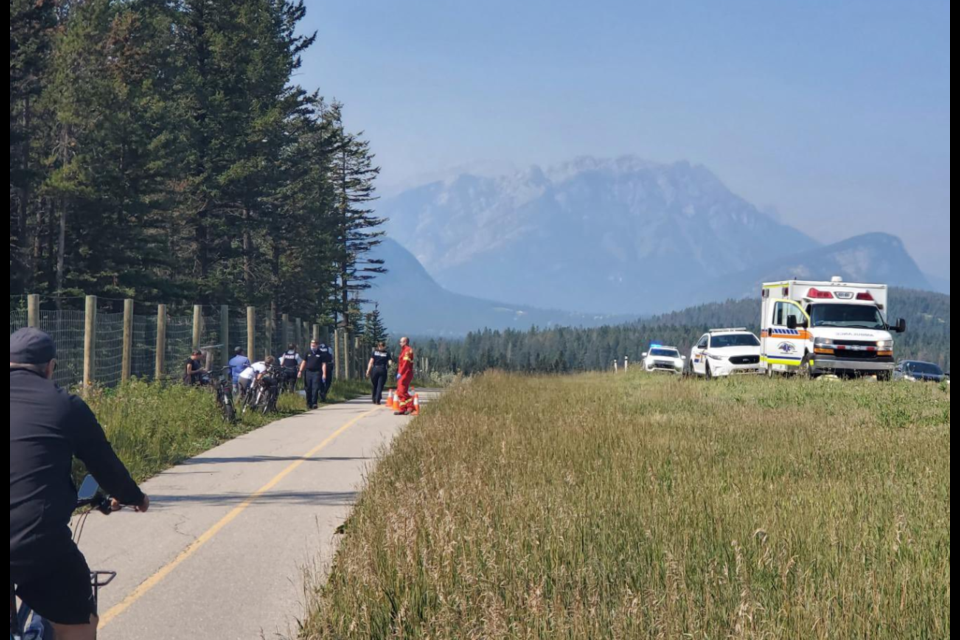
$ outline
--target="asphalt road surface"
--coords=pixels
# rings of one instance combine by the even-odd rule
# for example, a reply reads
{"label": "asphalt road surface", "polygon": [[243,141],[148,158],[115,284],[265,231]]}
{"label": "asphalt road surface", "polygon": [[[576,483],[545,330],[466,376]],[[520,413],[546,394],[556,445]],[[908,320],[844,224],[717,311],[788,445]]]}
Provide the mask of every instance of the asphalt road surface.
{"label": "asphalt road surface", "polygon": [[108,640],[180,640],[185,639],[244,640],[293,636],[304,611],[304,568],[328,566],[336,548],[336,528],[343,523],[377,455],[409,420],[361,399],[286,418],[224,444],[155,477],[142,486],[151,499],[151,510],[143,514],[126,510],[107,516],[90,514],[79,543],[92,569],[117,571],[117,578],[100,593],[101,638]]}

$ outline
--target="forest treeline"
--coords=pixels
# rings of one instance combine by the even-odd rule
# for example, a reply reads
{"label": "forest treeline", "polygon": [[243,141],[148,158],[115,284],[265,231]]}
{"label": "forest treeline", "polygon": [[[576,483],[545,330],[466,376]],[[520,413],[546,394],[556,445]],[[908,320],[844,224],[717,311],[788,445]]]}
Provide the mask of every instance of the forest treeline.
{"label": "forest treeline", "polygon": [[54,299],[89,294],[148,302],[255,305],[322,321],[348,318],[368,280],[385,268],[367,254],[378,241],[380,222],[371,209],[378,167],[365,136],[345,128],[342,104],[325,100],[315,88],[299,86],[292,78],[316,36],[297,29],[306,12],[303,0],[10,0],[10,294],[37,293]]}

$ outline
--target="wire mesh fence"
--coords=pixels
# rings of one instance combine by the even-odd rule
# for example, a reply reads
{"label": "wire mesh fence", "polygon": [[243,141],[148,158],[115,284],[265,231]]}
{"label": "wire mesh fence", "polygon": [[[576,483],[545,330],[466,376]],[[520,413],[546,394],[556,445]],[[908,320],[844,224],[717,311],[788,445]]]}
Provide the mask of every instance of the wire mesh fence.
{"label": "wire mesh fence", "polygon": [[[50,301],[42,301],[37,313],[38,328],[48,332],[57,344],[58,359],[55,381],[61,386],[69,388],[83,384],[84,370],[86,318],[82,305],[83,297],[63,303],[64,298],[53,301],[63,308],[44,308]],[[99,301],[94,323],[93,346],[91,361],[94,384],[113,388],[123,380],[124,326],[123,301]],[[248,322],[245,308],[229,310],[226,318],[221,317],[222,307],[205,306],[201,308],[198,347],[208,356],[206,362],[215,371],[232,356],[237,347],[248,349]],[[257,309],[254,327],[254,352],[247,354],[254,360],[261,360],[267,355],[280,356],[292,342],[302,354],[311,340],[311,325],[305,322],[298,323],[292,316],[286,325],[280,317],[271,317],[269,310]],[[157,306],[136,304],[130,331],[130,375],[135,378],[152,379],[156,378],[158,338]],[[188,313],[189,307],[179,307],[167,316],[161,376],[178,381],[183,378],[185,365],[194,347],[194,315]],[[10,334],[30,324],[25,304],[10,304]],[[351,362],[351,368],[355,370],[359,367]]]}
{"label": "wire mesh fence", "polygon": [[97,383],[109,387],[115,386],[121,382],[123,348],[123,313],[106,313],[98,312],[96,316],[96,330],[94,344],[94,368]]}
{"label": "wire mesh fence", "polygon": [[138,378],[151,379],[155,377],[156,352],[157,316],[134,315],[131,361],[131,375]]}
{"label": "wire mesh fence", "polygon": [[17,309],[15,310],[11,310],[10,317],[10,330],[11,334],[21,328],[27,326],[27,313],[25,310]]}
{"label": "wire mesh fence", "polygon": [[40,310],[39,315],[39,328],[47,333],[54,339],[57,349],[57,368],[54,375],[54,379],[57,384],[64,387],[74,386],[83,383],[85,320],[85,315],[84,311],[66,310],[54,311]]}

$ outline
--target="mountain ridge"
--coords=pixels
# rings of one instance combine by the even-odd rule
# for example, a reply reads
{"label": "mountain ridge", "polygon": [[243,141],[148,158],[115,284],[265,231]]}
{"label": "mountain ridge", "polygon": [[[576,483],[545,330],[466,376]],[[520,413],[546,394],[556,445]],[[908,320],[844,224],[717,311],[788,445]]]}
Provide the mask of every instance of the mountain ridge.
{"label": "mountain ridge", "polygon": [[[444,288],[469,295],[580,312],[601,308],[614,313],[654,312],[662,309],[661,299],[675,287],[646,276],[668,263],[679,279],[690,281],[713,272],[729,274],[775,256],[778,246],[791,246],[800,251],[820,245],[800,231],[781,223],[730,191],[708,168],[683,161],[670,164],[657,163],[630,156],[604,160],[585,156],[544,170],[535,165],[515,174],[493,178],[465,175],[412,189],[379,205],[378,214],[390,218],[387,227],[389,234],[409,249]],[[560,299],[555,294],[561,284],[566,293]],[[637,299],[650,301],[638,306]]]}

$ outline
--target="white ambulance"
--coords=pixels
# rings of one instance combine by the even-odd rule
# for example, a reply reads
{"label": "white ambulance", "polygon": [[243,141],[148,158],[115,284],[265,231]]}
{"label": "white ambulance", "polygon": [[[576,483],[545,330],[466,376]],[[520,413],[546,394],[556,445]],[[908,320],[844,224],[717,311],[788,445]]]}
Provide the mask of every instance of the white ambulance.
{"label": "white ambulance", "polygon": [[892,327],[887,320],[888,287],[880,284],[845,283],[839,276],[830,281],[806,281],[794,280],[764,284],[762,290],[761,361],[770,375],[779,372],[815,376],[824,374],[877,376],[881,380],[891,379],[895,364],[893,353],[893,332],[900,333],[906,331],[906,323],[902,318]]}

